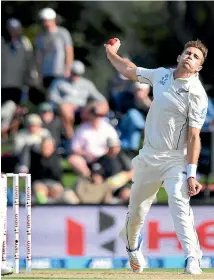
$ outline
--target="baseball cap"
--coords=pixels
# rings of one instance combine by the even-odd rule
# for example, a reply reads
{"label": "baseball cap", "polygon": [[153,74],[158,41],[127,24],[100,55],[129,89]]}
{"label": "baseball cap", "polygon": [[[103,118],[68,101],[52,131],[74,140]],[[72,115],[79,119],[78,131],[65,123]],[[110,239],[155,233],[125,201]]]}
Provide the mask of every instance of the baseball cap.
{"label": "baseball cap", "polygon": [[18,29],[22,27],[21,22],[17,19],[15,18],[11,18],[7,20],[7,27],[13,29]]}
{"label": "baseball cap", "polygon": [[31,114],[27,116],[26,122],[27,126],[32,125],[42,125],[42,121],[39,115],[35,114]]}
{"label": "baseball cap", "polygon": [[52,105],[46,102],[44,102],[40,104],[38,108],[39,113],[49,112],[53,112],[53,108]]}
{"label": "baseball cap", "polygon": [[79,75],[83,75],[85,72],[85,65],[83,64],[84,63],[78,60],[74,60],[71,66],[71,72],[74,74]]}
{"label": "baseball cap", "polygon": [[97,162],[93,163],[92,162],[91,169],[92,173],[96,173],[102,176],[104,175],[104,170],[101,164]]}
{"label": "baseball cap", "polygon": [[56,12],[51,8],[46,8],[42,9],[39,13],[39,18],[42,20],[52,20],[56,19]]}

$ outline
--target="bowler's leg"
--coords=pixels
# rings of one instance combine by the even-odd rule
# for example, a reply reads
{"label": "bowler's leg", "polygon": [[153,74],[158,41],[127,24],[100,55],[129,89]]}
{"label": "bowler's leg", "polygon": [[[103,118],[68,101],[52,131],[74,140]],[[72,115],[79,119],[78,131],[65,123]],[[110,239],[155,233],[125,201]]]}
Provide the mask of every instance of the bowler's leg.
{"label": "bowler's leg", "polygon": [[145,220],[145,218],[152,204],[161,185],[161,182],[144,183],[143,173],[137,173],[134,177],[134,182],[131,188],[131,192],[130,199],[126,221],[125,227],[121,233],[122,236],[125,236],[126,245],[129,250],[135,250],[138,246],[138,241],[141,229]]}
{"label": "bowler's leg", "polygon": [[120,234],[120,236],[125,242],[129,259],[130,266],[133,272],[138,273],[142,272],[145,265],[145,261],[141,251],[142,239],[140,232],[147,214],[153,201],[160,186],[160,184],[155,183],[151,183],[143,184],[143,179],[140,175],[135,180],[132,186],[131,193],[129,208],[129,211],[127,215],[126,221],[126,225]]}
{"label": "bowler's leg", "polygon": [[164,180],[164,186],[168,195],[168,201],[170,210],[173,220],[175,228],[176,233],[184,251],[185,258],[192,257],[196,258],[196,259],[200,260],[202,256],[199,243],[197,234],[194,225],[194,219],[192,210],[190,206],[189,201],[188,188],[185,174],[180,174],[179,178],[172,178]]}
{"label": "bowler's leg", "polygon": [[145,265],[145,261],[143,256],[141,252],[142,238],[140,232],[144,222],[146,216],[156,195],[161,184],[162,183],[158,182],[160,177],[158,173],[157,169],[155,169],[152,162],[152,158],[146,156],[142,157],[137,156],[132,161],[134,170],[133,183],[131,190],[130,200],[126,220],[125,228],[121,231],[120,236],[125,242],[131,268],[133,272],[138,273],[143,271]]}

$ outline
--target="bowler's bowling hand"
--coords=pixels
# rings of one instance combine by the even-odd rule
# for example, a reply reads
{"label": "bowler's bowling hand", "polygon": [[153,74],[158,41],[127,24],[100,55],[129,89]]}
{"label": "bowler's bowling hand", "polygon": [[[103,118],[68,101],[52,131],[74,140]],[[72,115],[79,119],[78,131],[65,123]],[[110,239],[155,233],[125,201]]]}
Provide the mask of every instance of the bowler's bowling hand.
{"label": "bowler's bowling hand", "polygon": [[106,49],[107,54],[110,53],[117,53],[119,49],[121,44],[119,39],[117,38],[113,38],[115,39],[110,39],[107,44],[104,44],[104,46]]}
{"label": "bowler's bowling hand", "polygon": [[191,177],[189,179],[188,177],[187,183],[188,181],[189,190],[188,192],[189,196],[193,196],[198,194],[201,190],[202,189],[202,185],[195,179],[197,178]]}

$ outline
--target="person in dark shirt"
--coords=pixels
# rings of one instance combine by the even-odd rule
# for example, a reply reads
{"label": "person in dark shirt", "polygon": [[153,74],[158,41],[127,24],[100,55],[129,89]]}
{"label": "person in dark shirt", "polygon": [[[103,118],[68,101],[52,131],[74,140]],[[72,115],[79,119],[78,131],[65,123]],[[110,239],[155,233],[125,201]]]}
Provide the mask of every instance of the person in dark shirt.
{"label": "person in dark shirt", "polygon": [[102,156],[95,163],[91,164],[92,176],[92,180],[96,183],[100,183],[103,181],[107,181],[112,187],[114,195],[123,201],[128,201],[130,194],[130,189],[127,184],[131,181],[133,175],[133,171],[131,163],[131,159],[126,155],[124,151],[121,150],[120,143],[119,141],[108,139],[107,141],[107,145],[109,149],[106,155]]}
{"label": "person in dark shirt", "polygon": [[54,111],[52,105],[48,103],[44,102],[39,105],[38,110],[41,118],[43,122],[43,127],[49,130],[57,146],[60,144],[61,134],[62,128],[61,130],[61,125],[60,118],[54,114]]}
{"label": "person in dark shirt", "polygon": [[60,159],[59,155],[56,153],[56,149],[54,139],[50,138],[46,138],[42,140],[41,146],[36,145],[32,146],[25,146],[22,153],[20,170],[23,171],[28,172],[31,174],[33,189],[36,199],[39,204],[43,204],[47,203],[49,199],[57,202],[62,196],[64,190],[61,182],[62,176],[62,171]]}

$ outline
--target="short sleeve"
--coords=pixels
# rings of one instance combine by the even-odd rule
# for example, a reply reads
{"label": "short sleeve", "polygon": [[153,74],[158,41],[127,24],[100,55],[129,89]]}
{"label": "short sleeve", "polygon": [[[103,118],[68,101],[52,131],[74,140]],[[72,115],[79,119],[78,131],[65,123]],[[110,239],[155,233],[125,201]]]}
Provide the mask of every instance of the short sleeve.
{"label": "short sleeve", "polygon": [[202,128],[203,125],[205,121],[207,112],[208,104],[208,99],[206,95],[207,94],[198,95],[200,94],[193,95],[195,94],[190,94],[189,112],[188,114],[189,122],[189,126],[191,127],[198,128]]}
{"label": "short sleeve", "polygon": [[64,45],[67,46],[72,46],[73,44],[71,36],[69,32],[67,31],[69,30],[63,29],[62,32],[63,39],[64,41]]}
{"label": "short sleeve", "polygon": [[138,81],[141,83],[145,83],[151,85],[149,86],[153,86],[154,81],[156,72],[157,72],[157,69],[148,69],[140,67],[137,67],[136,72],[137,78],[138,76]]}
{"label": "short sleeve", "polygon": [[119,137],[117,132],[114,127],[110,124],[109,125],[108,129],[109,133],[109,138],[114,141],[119,141]]}

